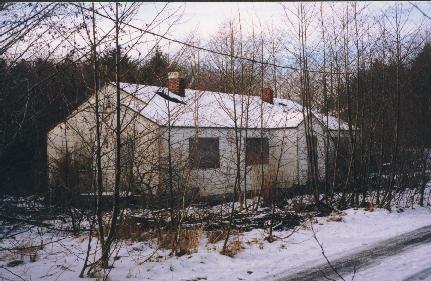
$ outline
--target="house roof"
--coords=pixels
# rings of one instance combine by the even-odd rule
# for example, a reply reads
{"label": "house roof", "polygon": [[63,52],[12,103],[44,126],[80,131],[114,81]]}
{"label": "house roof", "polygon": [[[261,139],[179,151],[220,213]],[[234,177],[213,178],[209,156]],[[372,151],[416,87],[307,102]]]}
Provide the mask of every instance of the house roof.
{"label": "house roof", "polygon": [[[127,104],[127,106],[138,112],[143,116],[162,126],[166,126],[170,122],[171,126],[184,127],[206,127],[227,128],[234,127],[235,114],[237,121],[237,126],[241,128],[285,128],[292,128],[296,127],[303,121],[302,106],[294,101],[286,99],[274,98],[274,104],[263,102],[259,96],[255,96],[235,95],[217,92],[204,91],[188,89],[185,90],[185,97],[181,97],[170,92],[164,87],[124,83],[120,83],[120,88],[125,92],[135,97],[144,103],[139,102]],[[328,129],[333,130],[338,129],[338,119],[329,115]],[[313,114],[324,124],[326,124],[326,117],[317,113]],[[343,122],[340,129],[347,129],[347,127]],[[263,118],[261,122],[261,114]]]}

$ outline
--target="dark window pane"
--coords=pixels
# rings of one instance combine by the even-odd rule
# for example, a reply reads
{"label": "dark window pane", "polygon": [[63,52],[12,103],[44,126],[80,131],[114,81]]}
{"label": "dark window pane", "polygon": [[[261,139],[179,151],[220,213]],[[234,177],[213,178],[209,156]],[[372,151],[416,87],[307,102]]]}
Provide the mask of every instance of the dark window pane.
{"label": "dark window pane", "polygon": [[212,168],[220,168],[219,142],[219,138],[189,138],[189,149],[190,153],[189,158],[190,167],[195,169],[199,168],[203,169]]}
{"label": "dark window pane", "polygon": [[249,165],[258,165],[262,163],[264,164],[268,164],[269,160],[269,142],[267,138],[247,138],[246,141],[246,164]]}

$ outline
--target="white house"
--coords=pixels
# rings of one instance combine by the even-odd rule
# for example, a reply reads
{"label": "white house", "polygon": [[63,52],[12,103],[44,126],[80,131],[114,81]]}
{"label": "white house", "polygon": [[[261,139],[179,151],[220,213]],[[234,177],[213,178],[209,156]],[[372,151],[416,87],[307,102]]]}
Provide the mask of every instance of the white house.
{"label": "white house", "polygon": [[[181,82],[176,76],[170,76],[168,88],[153,86],[121,83],[121,112],[122,144],[121,155],[123,188],[138,193],[153,193],[165,190],[172,186],[178,191],[191,191],[200,196],[218,195],[232,192],[235,185],[246,192],[259,190],[262,184],[270,182],[281,188],[288,188],[296,184],[300,185],[306,183],[309,167],[305,132],[303,108],[299,104],[287,99],[273,98],[271,89],[264,89],[261,96],[247,96],[187,89],[183,91],[180,86]],[[95,139],[95,95],[93,95],[61,123],[52,128],[48,134],[48,161],[51,186],[58,184],[58,178],[55,174],[66,152],[75,160],[84,158],[94,163]],[[115,141],[114,132],[116,124],[115,112],[116,90],[115,84],[107,84],[99,93],[100,106],[102,157],[105,190],[109,190],[113,187],[115,155]],[[326,153],[324,149],[331,149],[331,143],[327,143],[326,133],[332,131],[348,129],[346,125],[338,122],[336,118],[315,113],[312,119],[313,132],[320,176],[324,175]],[[91,191],[89,186],[80,186],[81,192]],[[92,174],[88,170],[78,174],[78,176]]]}

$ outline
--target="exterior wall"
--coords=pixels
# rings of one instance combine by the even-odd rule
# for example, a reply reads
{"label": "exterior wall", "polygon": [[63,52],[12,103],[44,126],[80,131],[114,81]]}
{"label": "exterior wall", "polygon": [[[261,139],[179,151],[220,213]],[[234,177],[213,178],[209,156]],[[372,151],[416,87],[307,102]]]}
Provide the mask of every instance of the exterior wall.
{"label": "exterior wall", "polygon": [[[298,127],[298,159],[297,157],[298,164],[298,168],[299,172],[298,179],[299,184],[305,184],[308,179],[308,168],[309,170],[308,162],[309,162],[308,158],[307,145],[305,131],[305,125],[303,121]],[[318,168],[319,177],[322,181],[325,175],[326,147],[326,131],[318,120],[317,118],[313,118],[313,134],[317,139],[317,148]],[[331,145],[329,145],[330,150]]]}
{"label": "exterior wall", "polygon": [[[235,130],[231,128],[191,128],[171,127],[171,140],[173,167],[173,187],[178,191],[198,190],[202,196],[232,193],[236,178]],[[169,181],[166,176],[168,172],[167,166],[168,154],[168,129],[160,127],[131,109],[122,107],[122,156],[124,189],[136,192],[153,193],[159,188],[161,192],[166,191]],[[242,191],[260,191],[262,172],[261,165],[245,166],[245,137],[266,137],[269,141],[269,163],[263,165],[263,182],[274,181],[279,188],[288,188],[296,184],[306,184],[308,176],[308,162],[304,123],[295,128],[263,130],[257,129],[240,129],[240,186]],[[95,127],[94,97],[91,97],[66,119],[51,130],[48,135],[48,159],[50,183],[53,185],[55,167],[68,150],[75,160],[84,154],[92,159],[93,167],[90,173],[94,173]],[[110,191],[114,185],[115,167],[115,87],[107,86],[101,90],[101,118],[102,168],[104,172],[104,182],[105,190]],[[189,169],[189,138],[200,137],[219,137],[220,169]],[[326,131],[316,118],[313,122],[314,131],[317,138],[319,175],[322,179],[325,174],[325,151]],[[124,92],[122,96],[123,103],[133,108],[139,108],[146,105]],[[90,192],[94,189],[88,185],[80,188],[80,192]],[[125,183],[133,183],[130,187]]]}
{"label": "exterior wall", "polygon": [[[123,186],[123,189],[137,189],[144,192],[150,192],[158,183],[158,174],[156,170],[159,160],[159,127],[133,110],[122,107],[122,171],[124,182],[133,182],[133,186]],[[73,162],[84,156],[92,159],[91,171],[85,171],[87,176],[93,174],[94,176],[95,166],[96,131],[95,124],[95,96],[85,102],[64,121],[53,128],[48,134],[47,142],[48,172],[50,186],[55,187],[55,171],[67,151],[70,153]],[[115,173],[115,128],[116,123],[115,106],[115,88],[111,85],[101,90],[100,102],[101,131],[102,166],[104,183],[104,187],[107,192],[113,189]],[[122,96],[123,104],[129,104],[138,102],[127,94],[123,92]],[[81,192],[93,192],[93,187],[87,185],[79,188]]]}
{"label": "exterior wall", "polygon": [[[235,184],[236,174],[235,131],[231,129],[201,128],[197,130],[194,128],[179,128],[173,127],[171,130],[171,135],[172,153],[174,161],[174,165],[179,171],[182,176],[183,185],[198,189],[201,196],[214,195],[219,195],[225,193],[232,193]],[[216,169],[194,169],[190,170],[188,166],[189,146],[189,139],[197,137],[219,137],[220,168]],[[247,189],[252,190],[254,186],[255,176],[259,173],[260,169],[256,169],[256,167],[247,167]],[[241,176],[245,174],[245,131],[241,132],[242,141],[240,150]],[[168,133],[166,128],[163,133],[162,150],[162,154],[167,158],[168,142]],[[247,131],[248,137],[260,137],[260,130],[249,130]],[[264,169],[268,170],[268,165],[265,165]],[[270,155],[272,151],[270,141]],[[244,185],[243,179],[240,185]]]}
{"label": "exterior wall", "polygon": [[[185,128],[171,127],[171,150],[174,170],[178,177],[174,181],[174,188],[181,188],[177,185],[181,183],[183,188],[197,189],[202,196],[232,193],[235,185],[236,175],[235,130],[227,128],[222,129],[214,128]],[[275,181],[278,188],[288,188],[295,184],[304,184],[307,180],[308,163],[306,146],[303,123],[298,128],[263,130],[263,134],[260,129],[243,129],[238,132],[241,139],[240,150],[240,185],[242,191],[259,191],[261,184],[261,175],[262,169],[261,165],[245,166],[245,137],[261,137],[261,134],[269,140],[269,163],[263,165],[264,181],[270,180]],[[188,165],[189,147],[189,139],[197,137],[219,137],[220,169],[189,169]],[[316,122],[316,134],[318,138],[319,162],[320,175],[324,175],[325,161],[323,128]],[[163,157],[167,159],[168,143],[168,129],[163,128],[162,153]]]}
{"label": "exterior wall", "polygon": [[[47,136],[47,156],[48,170],[49,186],[51,187],[62,185],[68,185],[65,182],[66,173],[69,173],[64,165],[67,153],[69,156],[70,161],[83,161],[87,158],[92,158],[94,146],[94,140],[92,130],[94,123],[94,116],[92,115],[91,98],[74,111],[64,122],[57,124],[54,128],[50,130]],[[89,189],[87,180],[76,179],[75,184],[79,185],[78,187],[74,186],[74,188],[79,188],[81,192]],[[83,177],[91,177],[92,171],[80,171],[79,175]],[[83,182],[82,186],[79,182]]]}

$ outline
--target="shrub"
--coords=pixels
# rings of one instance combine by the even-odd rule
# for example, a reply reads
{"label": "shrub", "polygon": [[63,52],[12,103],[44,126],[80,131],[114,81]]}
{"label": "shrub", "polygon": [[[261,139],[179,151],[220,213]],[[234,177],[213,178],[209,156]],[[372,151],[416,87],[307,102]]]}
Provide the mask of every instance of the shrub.
{"label": "shrub", "polygon": [[119,239],[125,240],[140,241],[145,241],[152,238],[156,237],[156,236],[155,232],[151,230],[146,228],[142,225],[138,223],[131,217],[124,217],[121,221],[116,230],[116,237]]}
{"label": "shrub", "polygon": [[174,250],[177,255],[190,254],[197,252],[199,245],[200,240],[204,229],[200,226],[186,229],[181,229],[178,238],[177,242],[176,236],[176,232],[170,231],[160,236],[158,242],[159,246],[163,248],[170,249]]}
{"label": "shrub", "polygon": [[371,200],[369,203],[368,201],[367,207],[365,209],[366,211],[373,212],[374,210],[374,206]]}
{"label": "shrub", "polygon": [[218,230],[208,232],[208,242],[213,244],[225,239],[226,239],[227,234],[227,230],[223,228]]}
{"label": "shrub", "polygon": [[242,241],[238,240],[234,240],[236,241],[229,242],[226,247],[225,249],[220,252],[223,255],[227,255],[225,256],[233,257],[244,249],[245,249],[243,245]]}
{"label": "shrub", "polygon": [[335,222],[339,222],[343,221],[342,215],[343,215],[342,213],[332,212],[331,213],[327,218],[327,222],[333,221]]}
{"label": "shrub", "polygon": [[30,242],[23,242],[16,246],[15,249],[10,251],[7,256],[1,255],[0,260],[13,260],[6,265],[9,267],[13,267],[21,264],[25,261],[27,261],[34,262],[38,260],[38,253],[39,249],[42,249],[40,247]]}
{"label": "shrub", "polygon": [[87,192],[91,190],[93,180],[92,161],[92,157],[83,149],[71,152],[67,151],[61,152],[59,159],[56,160],[50,163],[50,183],[53,193],[52,195],[58,200],[56,201],[71,203],[75,195],[79,194],[81,192]]}

